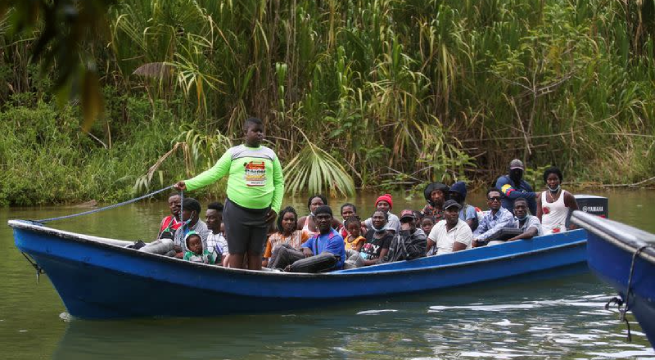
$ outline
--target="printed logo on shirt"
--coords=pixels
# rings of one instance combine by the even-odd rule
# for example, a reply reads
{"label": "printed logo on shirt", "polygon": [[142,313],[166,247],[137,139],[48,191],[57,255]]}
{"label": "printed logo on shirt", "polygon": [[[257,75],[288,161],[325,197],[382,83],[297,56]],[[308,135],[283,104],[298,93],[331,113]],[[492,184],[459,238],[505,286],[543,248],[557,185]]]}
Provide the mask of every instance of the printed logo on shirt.
{"label": "printed logo on shirt", "polygon": [[245,181],[247,186],[265,186],[266,182],[265,161],[252,161],[244,164],[245,170]]}
{"label": "printed logo on shirt", "polygon": [[360,252],[360,256],[364,259],[367,260],[371,260],[376,259],[379,257],[380,245],[375,245],[370,243],[366,243]]}
{"label": "printed logo on shirt", "polygon": [[508,195],[512,192],[515,191],[510,184],[506,184],[502,186],[501,190],[504,194]]}

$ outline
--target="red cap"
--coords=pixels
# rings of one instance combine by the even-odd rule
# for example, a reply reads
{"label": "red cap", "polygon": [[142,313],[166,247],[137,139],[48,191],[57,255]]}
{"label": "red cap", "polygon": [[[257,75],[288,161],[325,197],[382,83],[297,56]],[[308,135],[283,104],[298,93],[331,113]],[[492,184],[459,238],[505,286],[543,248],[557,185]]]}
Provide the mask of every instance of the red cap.
{"label": "red cap", "polygon": [[388,203],[390,208],[394,207],[393,206],[392,197],[390,194],[385,194],[383,195],[378,197],[375,203],[376,208],[377,206],[380,201],[384,201]]}

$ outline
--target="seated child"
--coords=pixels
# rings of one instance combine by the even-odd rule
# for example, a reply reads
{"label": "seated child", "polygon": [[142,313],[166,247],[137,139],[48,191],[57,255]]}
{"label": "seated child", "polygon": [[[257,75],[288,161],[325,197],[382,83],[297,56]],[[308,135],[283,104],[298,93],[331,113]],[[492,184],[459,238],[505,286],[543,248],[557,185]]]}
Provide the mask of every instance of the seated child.
{"label": "seated child", "polygon": [[[214,253],[210,252],[206,249],[204,249],[200,235],[194,231],[190,231],[185,237],[185,242],[187,250],[184,255],[183,259],[188,261],[209,264],[214,264],[216,260]],[[218,255],[220,256],[220,252]]]}
{"label": "seated child", "polygon": [[348,218],[354,216],[359,218],[357,214],[356,206],[351,203],[345,203],[341,206],[341,210],[342,222],[337,229],[335,228],[344,239],[347,237],[348,233],[345,223]]}
{"label": "seated child", "polygon": [[344,224],[344,230],[346,230],[346,234],[344,238],[347,259],[344,264],[344,269],[350,269],[364,266],[363,258],[360,255],[360,251],[366,241],[365,237],[361,236],[362,230],[362,224],[358,216],[352,216],[347,218]]}
{"label": "seated child", "polygon": [[430,233],[435,224],[434,220],[430,217],[423,217],[420,222],[420,226],[423,231],[426,235]]}
{"label": "seated child", "polygon": [[344,224],[344,226],[347,231],[347,235],[345,238],[345,245],[346,251],[351,250],[359,252],[366,241],[365,237],[361,236],[361,222],[356,216],[352,216],[347,218]]}

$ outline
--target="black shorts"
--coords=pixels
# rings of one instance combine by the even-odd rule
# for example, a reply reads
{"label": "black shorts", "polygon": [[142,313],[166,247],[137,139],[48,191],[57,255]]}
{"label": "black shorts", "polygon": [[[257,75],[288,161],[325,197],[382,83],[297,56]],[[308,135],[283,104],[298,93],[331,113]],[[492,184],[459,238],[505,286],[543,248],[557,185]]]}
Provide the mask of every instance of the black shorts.
{"label": "black shorts", "polygon": [[240,254],[249,253],[252,255],[259,255],[263,254],[267,236],[268,225],[266,218],[270,208],[262,209],[250,209],[242,207],[234,203],[227,199],[223,211],[223,218],[228,248],[230,254]]}

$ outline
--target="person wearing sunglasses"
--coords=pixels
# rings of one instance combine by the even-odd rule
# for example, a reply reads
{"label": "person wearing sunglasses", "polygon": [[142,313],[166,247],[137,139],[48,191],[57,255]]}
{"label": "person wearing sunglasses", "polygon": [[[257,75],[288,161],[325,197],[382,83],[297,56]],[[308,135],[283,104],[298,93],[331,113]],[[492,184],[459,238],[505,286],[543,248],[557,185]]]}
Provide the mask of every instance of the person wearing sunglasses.
{"label": "person wearing sunglasses", "polygon": [[490,188],[487,192],[487,203],[489,207],[489,210],[484,212],[483,218],[480,222],[478,228],[473,233],[473,247],[484,246],[490,238],[499,233],[500,230],[504,227],[512,227],[514,224],[514,215],[508,210],[501,206],[501,193],[499,189],[495,188]]}

